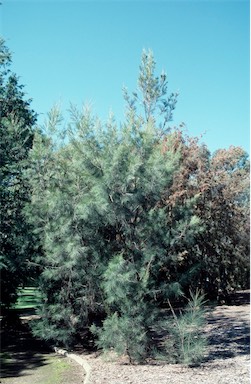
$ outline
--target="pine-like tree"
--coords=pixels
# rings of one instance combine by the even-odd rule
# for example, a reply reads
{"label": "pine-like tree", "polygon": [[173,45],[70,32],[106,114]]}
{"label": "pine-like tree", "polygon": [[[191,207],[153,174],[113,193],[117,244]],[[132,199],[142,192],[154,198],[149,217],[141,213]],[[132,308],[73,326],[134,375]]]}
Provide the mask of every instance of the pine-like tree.
{"label": "pine-like tree", "polygon": [[[104,126],[87,108],[80,111],[72,107],[64,141],[60,141],[63,132],[61,114],[56,108],[49,114],[46,129],[51,132],[46,136],[36,135],[30,157],[29,181],[32,192],[32,204],[26,208],[29,219],[40,238],[43,255],[38,255],[36,262],[41,268],[40,287],[45,298],[41,310],[41,318],[36,324],[34,331],[37,335],[60,344],[68,345],[73,342],[76,335],[84,335],[94,321],[91,331],[97,336],[96,345],[105,350],[112,349],[119,354],[127,354],[131,361],[142,361],[152,352],[151,335],[159,320],[159,309],[173,299],[198,288],[209,294],[212,286],[217,285],[216,295],[227,284],[237,283],[248,271],[245,255],[247,239],[236,230],[247,215],[247,198],[248,162],[242,150],[233,148],[228,151],[220,151],[212,157],[204,144],[200,145],[197,138],[186,138],[180,129],[171,129],[168,125],[175,107],[177,94],[167,95],[167,75],[155,76],[155,64],[152,53],[143,51],[137,91],[130,97],[128,91],[124,91],[127,106],[125,122],[119,128],[112,117]],[[178,320],[186,325],[187,316]],[[193,344],[194,351],[202,345]]]}
{"label": "pine-like tree", "polygon": [[[36,333],[45,338],[66,344],[70,343],[75,335],[89,325],[91,319],[102,313],[106,318],[101,329],[95,331],[99,336],[99,346],[117,347],[118,351],[127,353],[131,360],[142,360],[149,354],[151,327],[158,316],[159,302],[181,293],[180,276],[175,275],[176,266],[179,261],[178,246],[190,244],[200,229],[198,219],[190,214],[194,201],[189,199],[181,206],[176,208],[174,221],[171,209],[165,203],[173,183],[173,176],[179,164],[179,148],[175,145],[177,133],[165,126],[175,105],[176,95],[167,96],[166,76],[155,77],[154,72],[155,65],[152,53],[143,52],[139,78],[139,91],[130,98],[126,91],[127,111],[125,123],[119,128],[111,118],[105,127],[86,110],[80,112],[72,108],[66,143],[59,146],[54,134],[48,142],[37,136],[31,158],[33,165],[30,178],[33,192],[31,215],[42,238],[44,256],[37,261],[42,266],[41,285],[45,298],[41,318],[36,327]],[[50,113],[48,125],[54,129],[60,121],[59,111],[55,110]],[[112,322],[119,333],[120,345],[110,339],[109,333]],[[155,112],[159,109],[164,117],[163,125]],[[143,105],[143,114],[138,109],[137,104]]]}
{"label": "pine-like tree", "polygon": [[18,78],[10,70],[11,56],[9,51],[1,38],[0,43],[0,206],[1,216],[0,239],[1,244],[0,248],[1,278],[1,301],[4,308],[9,306],[15,301],[17,287],[25,282],[29,274],[26,261],[34,250],[31,237],[29,226],[24,216],[23,211],[24,206],[29,199],[29,190],[24,177],[24,171],[27,167],[27,159],[29,150],[32,146],[34,126],[36,119],[36,115],[30,107],[30,100],[26,101],[22,86],[18,84]]}

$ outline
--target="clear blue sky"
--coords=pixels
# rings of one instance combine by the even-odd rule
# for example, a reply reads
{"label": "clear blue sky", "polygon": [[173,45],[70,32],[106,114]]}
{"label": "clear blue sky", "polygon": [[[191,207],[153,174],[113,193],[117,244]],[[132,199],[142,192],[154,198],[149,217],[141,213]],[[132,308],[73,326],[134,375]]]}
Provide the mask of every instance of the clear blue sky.
{"label": "clear blue sky", "polygon": [[85,102],[91,101],[95,113],[104,120],[112,109],[118,121],[123,121],[124,105],[121,88],[126,85],[131,91],[135,90],[142,50],[150,48],[154,54],[158,72],[164,69],[168,75],[170,92],[179,91],[179,98],[174,117],[174,124],[185,123],[190,135],[198,135],[206,131],[203,140],[211,151],[233,145],[239,145],[249,152],[249,69],[249,0],[223,1],[170,1],[166,0],[138,1],[89,1],[39,0],[27,1],[2,0],[0,8],[1,34],[6,39],[6,44],[13,53],[13,69],[20,78],[20,82],[25,85],[27,96],[33,99],[32,106],[40,115],[39,121],[43,121],[44,117],[54,103],[61,101],[62,109],[67,109],[70,101],[80,106]]}

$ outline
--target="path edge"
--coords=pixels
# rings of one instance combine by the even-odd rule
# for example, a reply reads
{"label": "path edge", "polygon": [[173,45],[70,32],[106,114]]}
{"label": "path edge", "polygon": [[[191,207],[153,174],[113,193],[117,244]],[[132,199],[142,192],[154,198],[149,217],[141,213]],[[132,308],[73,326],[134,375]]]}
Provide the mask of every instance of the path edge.
{"label": "path edge", "polygon": [[57,347],[52,348],[54,349],[55,353],[65,356],[73,360],[83,367],[85,371],[86,375],[84,380],[84,384],[88,384],[90,379],[91,371],[91,367],[89,363],[84,359],[78,355],[77,355],[73,353],[68,353],[67,350],[62,349]]}

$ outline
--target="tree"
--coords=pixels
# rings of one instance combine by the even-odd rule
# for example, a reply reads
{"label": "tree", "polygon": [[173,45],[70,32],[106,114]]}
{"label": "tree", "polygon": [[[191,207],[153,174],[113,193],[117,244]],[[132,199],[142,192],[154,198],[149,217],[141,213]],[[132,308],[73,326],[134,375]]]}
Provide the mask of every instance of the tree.
{"label": "tree", "polygon": [[203,221],[206,228],[204,238],[198,240],[202,259],[201,282],[211,296],[227,300],[230,292],[237,288],[247,288],[249,285],[249,226],[249,164],[248,157],[242,148],[232,146],[227,150],[218,150],[211,158],[208,176],[209,185],[202,195],[197,208],[197,213],[201,218],[203,214]]}
{"label": "tree", "polygon": [[196,203],[194,207],[194,214],[199,218],[204,231],[198,235],[194,244],[184,250],[181,270],[192,270],[189,279],[182,284],[185,291],[188,292],[190,288],[200,287],[212,299],[222,298],[226,300],[229,293],[236,288],[247,288],[249,284],[249,178],[249,163],[247,155],[242,148],[232,146],[227,150],[219,150],[211,156],[205,145],[201,145],[197,138],[185,138],[180,131],[177,140],[181,149],[180,166],[175,176],[172,191],[166,204],[174,206],[182,204],[188,198],[196,196]]}
{"label": "tree", "polygon": [[[111,322],[118,329],[121,341],[119,350],[127,353],[131,360],[143,360],[149,353],[151,327],[158,316],[158,304],[161,297],[167,299],[181,294],[181,285],[174,272],[179,255],[176,251],[177,244],[190,244],[200,228],[198,219],[191,214],[192,198],[177,210],[177,221],[173,220],[168,207],[164,204],[173,183],[173,176],[179,164],[179,148],[175,146],[177,133],[169,131],[164,142],[170,147],[168,151],[163,151],[163,136],[167,134],[164,125],[156,126],[155,107],[160,105],[165,119],[170,120],[170,112],[175,105],[166,94],[166,79],[154,77],[154,62],[152,53],[143,52],[139,78],[139,93],[133,102],[126,92],[127,108],[126,122],[119,128],[111,119],[105,127],[86,110],[82,112],[72,108],[66,144],[59,145],[55,135],[45,142],[37,135],[31,154],[32,165],[30,179],[33,196],[30,216],[42,238],[44,255],[37,260],[42,269],[41,286],[45,296],[41,319],[37,324],[35,333],[45,338],[66,344],[71,343],[77,332],[83,332],[83,328],[90,325],[90,319],[102,313],[105,318],[102,330],[96,330],[104,344],[109,339],[107,335]],[[61,119],[58,111],[54,109],[49,116],[48,126],[54,130]],[[139,96],[144,104],[143,114],[138,113],[136,102]],[[145,87],[147,83],[156,85],[150,96]]]}
{"label": "tree", "polygon": [[49,115],[47,128],[54,130],[54,135],[47,140],[39,134],[36,135],[30,157],[31,165],[29,176],[32,192],[32,204],[27,207],[27,214],[41,240],[44,254],[37,257],[36,262],[41,268],[40,286],[45,299],[41,309],[42,317],[34,329],[34,333],[45,339],[59,344],[70,345],[78,332],[84,331],[92,314],[100,311],[101,296],[99,282],[102,265],[108,251],[103,238],[104,231],[102,217],[103,204],[97,205],[98,191],[98,177],[96,165],[100,158],[99,152],[95,150],[95,138],[93,134],[97,126],[88,112],[76,117],[77,112],[72,109],[72,129],[77,128],[79,137],[73,136],[65,146],[56,145],[55,130],[61,119],[59,111],[55,108]]}
{"label": "tree", "polygon": [[32,146],[33,136],[33,129],[36,119],[36,115],[30,107],[30,100],[26,101],[24,92],[22,90],[23,86],[19,85],[17,76],[12,74],[9,68],[11,61],[11,56],[9,51],[1,38],[0,43],[0,100],[1,104],[0,113],[0,200],[1,221],[0,234],[1,249],[0,253],[1,271],[1,301],[4,307],[9,307],[9,305],[15,301],[17,287],[25,281],[28,275],[27,265],[25,260],[29,258],[33,248],[28,224],[23,213],[23,208],[25,204],[29,199],[29,192],[27,184],[24,179],[23,172],[27,165],[27,159],[29,150]]}
{"label": "tree", "polygon": [[[248,240],[236,230],[247,215],[247,197],[248,163],[244,152],[237,148],[219,152],[211,156],[205,145],[200,145],[198,138],[187,138],[180,128],[171,128],[167,125],[171,119],[177,97],[175,93],[167,95],[167,81],[164,73],[159,77],[155,75],[155,63],[152,53],[143,51],[137,90],[130,97],[128,91],[124,90],[127,108],[125,122],[118,126],[112,117],[104,125],[86,108],[80,111],[72,106],[66,131],[59,109],[55,108],[50,112],[44,131],[47,135],[36,134],[29,158],[30,166],[27,172],[32,198],[26,209],[28,219],[39,239],[43,254],[38,254],[35,261],[41,270],[40,287],[44,298],[41,308],[41,317],[33,328],[35,334],[47,340],[68,346],[79,336],[95,334],[97,346],[105,350],[112,349],[119,354],[127,354],[130,361],[141,361],[154,353],[152,349],[152,334],[160,320],[161,306],[173,308],[171,302],[180,299],[179,303],[185,302],[184,295],[193,291],[190,309],[184,312],[184,317],[175,318],[176,330],[171,337],[178,360],[193,361],[188,351],[195,351],[199,360],[204,343],[196,329],[196,324],[201,324],[203,311],[194,312],[198,303],[203,303],[198,290],[216,297],[225,284],[238,285],[242,277],[247,274],[246,252]],[[186,333],[186,339],[182,340],[183,329]],[[190,327],[191,317],[195,323]]]}

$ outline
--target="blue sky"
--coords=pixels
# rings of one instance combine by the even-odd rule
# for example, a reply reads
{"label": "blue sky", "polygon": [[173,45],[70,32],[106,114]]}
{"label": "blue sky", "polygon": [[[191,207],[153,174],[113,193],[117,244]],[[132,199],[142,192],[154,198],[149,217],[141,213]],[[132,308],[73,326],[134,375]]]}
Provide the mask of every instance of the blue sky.
{"label": "blue sky", "polygon": [[168,76],[170,92],[179,91],[179,96],[173,123],[177,125],[184,122],[190,135],[199,135],[205,132],[203,139],[211,151],[232,145],[241,146],[249,152],[249,85],[249,0],[192,1],[144,0],[132,1],[38,0],[28,1],[3,0],[0,9],[0,31],[13,55],[12,69],[16,72],[25,88],[28,97],[33,99],[32,106],[39,115],[39,122],[43,121],[47,113],[56,102],[61,102],[62,109],[66,110],[71,102],[80,106],[86,102],[91,102],[94,112],[105,121],[111,109],[118,121],[123,121],[125,104],[122,95],[122,86],[127,86],[130,91],[136,90],[138,70],[143,49],[152,49],[157,64],[156,70],[159,74],[163,68]]}

